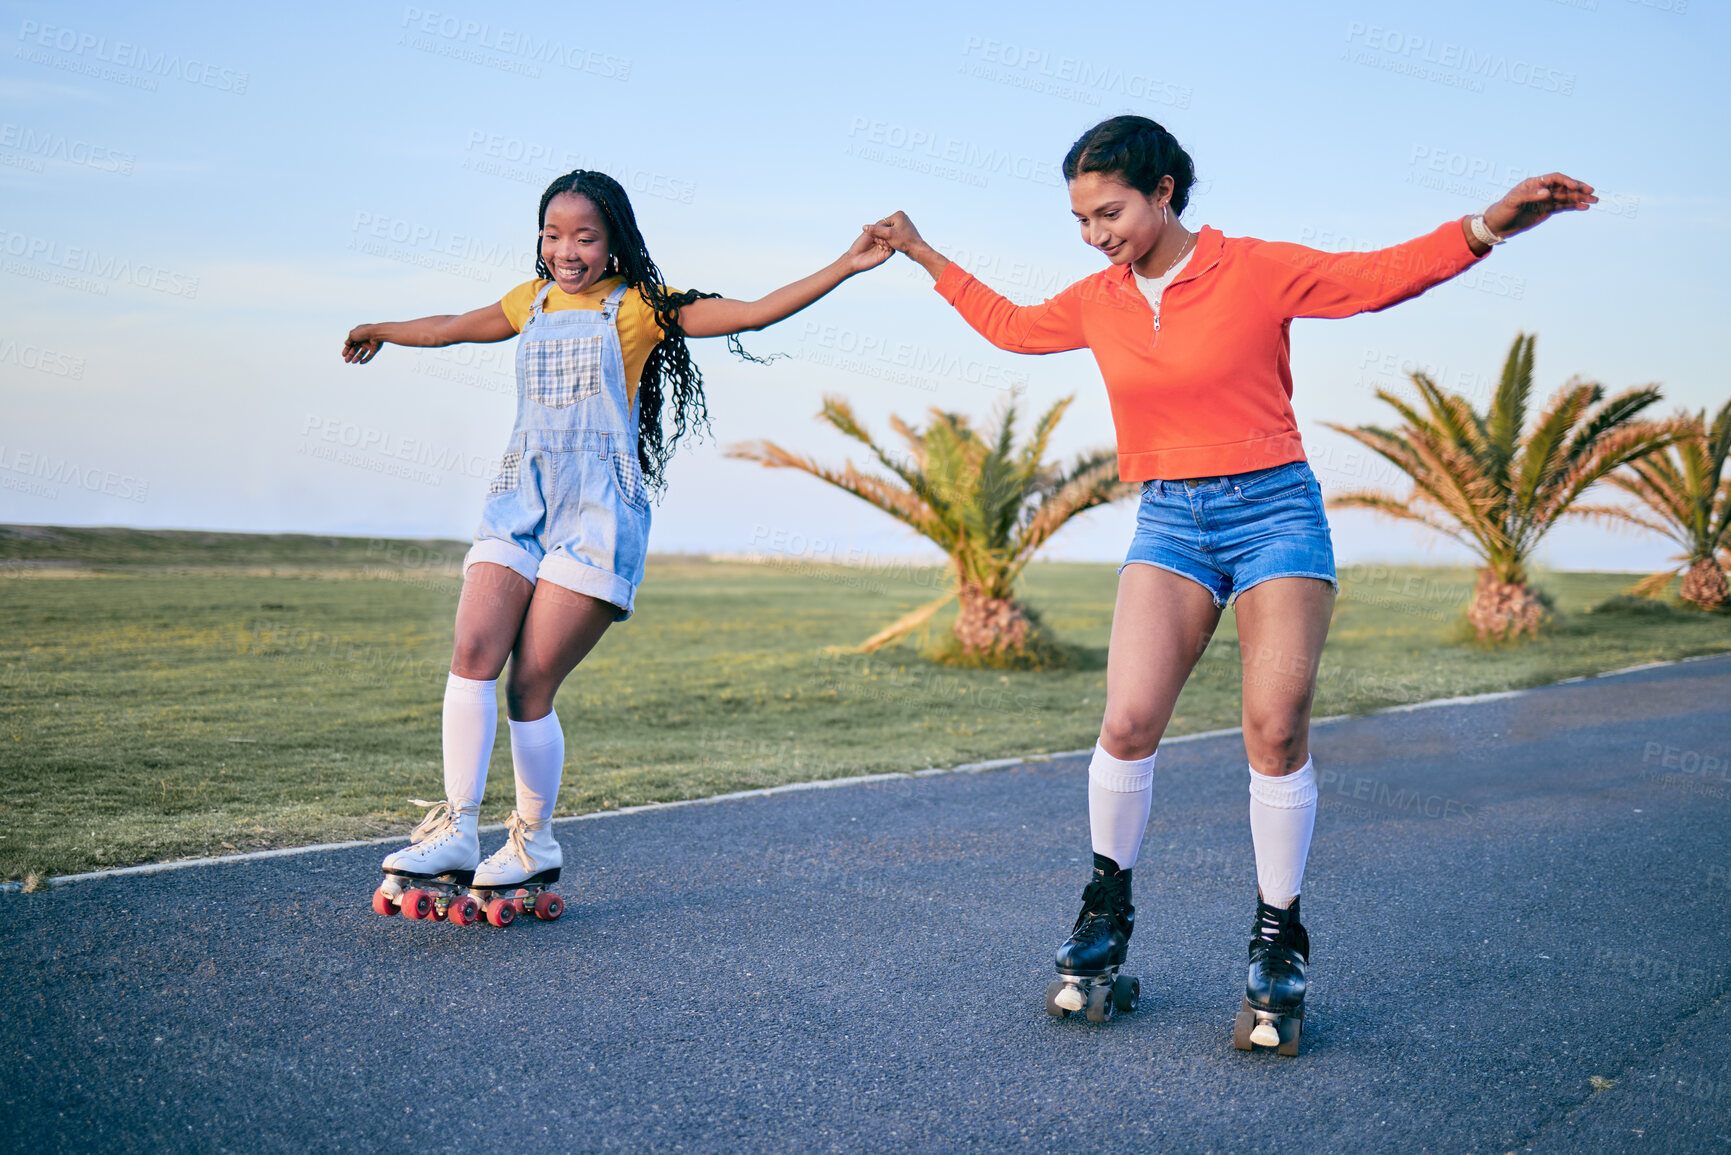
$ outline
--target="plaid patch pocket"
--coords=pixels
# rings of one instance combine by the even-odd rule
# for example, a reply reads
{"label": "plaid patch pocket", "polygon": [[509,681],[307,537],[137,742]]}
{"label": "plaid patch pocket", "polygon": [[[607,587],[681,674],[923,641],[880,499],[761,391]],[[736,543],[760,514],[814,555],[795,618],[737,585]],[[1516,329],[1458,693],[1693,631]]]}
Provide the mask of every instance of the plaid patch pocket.
{"label": "plaid patch pocket", "polygon": [[530,400],[551,408],[567,407],[584,398],[599,394],[603,377],[602,364],[605,336],[597,336],[534,341],[524,350],[527,394]]}
{"label": "plaid patch pocket", "polygon": [[518,486],[522,453],[513,451],[505,454],[500,461],[500,472],[489,485],[488,494],[497,494],[509,492]]}

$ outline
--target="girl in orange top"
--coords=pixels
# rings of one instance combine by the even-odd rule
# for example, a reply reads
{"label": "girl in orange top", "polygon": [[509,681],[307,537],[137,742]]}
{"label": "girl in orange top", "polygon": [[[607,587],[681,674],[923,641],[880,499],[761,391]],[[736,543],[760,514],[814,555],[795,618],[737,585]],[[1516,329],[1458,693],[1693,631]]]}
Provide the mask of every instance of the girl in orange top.
{"label": "girl in orange top", "polygon": [[1237,616],[1243,674],[1243,730],[1250,771],[1250,819],[1259,882],[1246,993],[1233,1038],[1241,1049],[1263,1044],[1296,1054],[1309,946],[1298,903],[1318,798],[1307,733],[1316,675],[1337,588],[1331,540],[1317,483],[1306,462],[1291,404],[1288,328],[1295,317],[1344,317],[1393,305],[1463,271],[1508,236],[1531,228],[1558,210],[1584,209],[1596,200],[1591,187],[1557,173],[1525,180],[1480,216],[1451,223],[1389,250],[1335,254],[1188,228],[1180,221],[1194,177],[1191,159],[1166,129],[1142,116],[1117,116],[1094,127],[1072,146],[1062,166],[1083,240],[1105,253],[1111,265],[1039,305],[1018,308],[927,245],[904,213],[882,220],[871,232],[931,272],[938,291],[986,338],[1005,350],[1039,354],[1088,347],[1097,360],[1111,400],[1122,479],[1143,483],[1137,530],[1122,569],[1110,643],[1105,714],[1088,775],[1094,867],[1072,935],[1059,949],[1047,1007],[1056,1016],[1085,1008],[1096,1021],[1135,1005],[1137,981],[1119,974],[1133,926],[1130,878],[1149,815],[1156,751],[1179,693],[1230,600]]}

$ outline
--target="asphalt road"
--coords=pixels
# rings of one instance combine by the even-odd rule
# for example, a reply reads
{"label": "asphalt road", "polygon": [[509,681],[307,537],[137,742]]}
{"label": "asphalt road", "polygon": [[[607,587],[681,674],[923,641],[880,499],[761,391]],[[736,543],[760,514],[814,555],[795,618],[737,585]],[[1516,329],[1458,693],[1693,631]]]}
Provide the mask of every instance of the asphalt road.
{"label": "asphalt road", "polygon": [[559,923],[467,928],[376,917],[367,906],[381,849],[350,850],[68,885],[42,895],[0,895],[0,1052],[7,1056],[0,1145],[19,1151],[668,1150],[1704,1151],[1731,1147],[1731,660],[1720,658],[1561,686],[1508,699],[1333,722],[1313,735],[1323,795],[1304,899],[1313,944],[1312,989],[1301,1057],[1236,1053],[1229,1043],[1254,895],[1242,750],[1231,736],[1169,746],[1158,765],[1154,819],[1136,875],[1141,1010],[1102,1026],[1047,1017],[1042,994],[1084,882],[1087,836],[1082,760],[746,799],[562,825],[569,909]]}

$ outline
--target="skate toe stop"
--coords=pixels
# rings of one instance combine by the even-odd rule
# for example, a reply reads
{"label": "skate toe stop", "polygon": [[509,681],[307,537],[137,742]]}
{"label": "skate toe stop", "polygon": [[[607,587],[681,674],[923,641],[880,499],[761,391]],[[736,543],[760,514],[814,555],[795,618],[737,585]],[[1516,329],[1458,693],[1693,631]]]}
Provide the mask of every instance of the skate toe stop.
{"label": "skate toe stop", "polygon": [[1262,1021],[1257,1023],[1250,1035],[1250,1040],[1254,1045],[1269,1047],[1277,1046],[1281,1041],[1276,1027],[1272,1022]]}

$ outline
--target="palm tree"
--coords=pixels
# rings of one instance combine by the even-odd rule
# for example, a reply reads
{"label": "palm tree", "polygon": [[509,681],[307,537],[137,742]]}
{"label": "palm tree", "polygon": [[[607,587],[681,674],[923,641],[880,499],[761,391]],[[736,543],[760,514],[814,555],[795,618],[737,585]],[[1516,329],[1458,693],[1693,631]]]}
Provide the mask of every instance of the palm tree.
{"label": "palm tree", "polygon": [[1715,555],[1731,548],[1731,478],[1723,477],[1727,457],[1731,455],[1731,402],[1727,402],[1709,424],[1704,410],[1697,415],[1684,414],[1677,419],[1687,434],[1669,449],[1637,460],[1607,477],[1605,482],[1635,497],[1646,509],[1636,510],[1613,506],[1586,507],[1579,512],[1601,516],[1652,530],[1675,540],[1685,551],[1672,559],[1683,564],[1641,580],[1628,592],[1642,596],[1656,597],[1681,569],[1683,576],[1680,597],[1702,609],[1717,609],[1728,603],[1727,575]]}
{"label": "palm tree", "polygon": [[1517,335],[1505,362],[1499,386],[1485,414],[1480,415],[1464,396],[1444,391],[1423,373],[1411,374],[1423,407],[1382,389],[1375,394],[1404,418],[1400,428],[1328,425],[1384,457],[1412,478],[1414,492],[1406,499],[1375,490],[1341,494],[1330,503],[1337,508],[1365,508],[1417,523],[1462,542],[1480,556],[1482,566],[1466,616],[1480,639],[1535,635],[1547,612],[1541,597],[1528,584],[1528,563],[1539,541],[1593,484],[1619,468],[1667,446],[1683,434],[1675,422],[1636,420],[1637,415],[1660,398],[1657,386],[1630,388],[1606,400],[1600,385],[1573,379],[1557,392],[1531,429],[1524,432],[1532,384],[1534,335]]}
{"label": "palm tree", "polygon": [[1050,437],[1074,397],[1060,399],[1036,421],[1029,439],[1019,448],[1015,445],[1016,398],[1001,407],[992,429],[976,431],[967,416],[932,408],[926,428],[914,428],[892,415],[891,425],[908,446],[905,458],[880,445],[841,397],[826,397],[817,418],[864,445],[892,477],[859,472],[850,459],[838,470],[764,440],[730,446],[727,456],[756,461],[770,468],[797,468],[864,500],[931,540],[950,557],[955,586],[941,598],[916,609],[863,643],[860,649],[871,651],[919,627],[953,598],[961,604],[953,630],[960,652],[950,658],[960,664],[1025,667],[1051,664],[1059,654],[1040,633],[1037,617],[1014,597],[1014,581],[1039,548],[1078,513],[1129,495],[1135,487],[1119,481],[1113,449],[1086,451],[1066,467],[1044,460]]}

